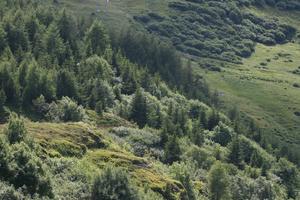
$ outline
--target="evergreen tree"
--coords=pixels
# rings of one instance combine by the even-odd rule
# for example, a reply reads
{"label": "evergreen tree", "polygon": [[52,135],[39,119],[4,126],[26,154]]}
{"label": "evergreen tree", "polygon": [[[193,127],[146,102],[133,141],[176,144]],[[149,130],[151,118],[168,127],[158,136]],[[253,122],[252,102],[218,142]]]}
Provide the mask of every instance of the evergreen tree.
{"label": "evergreen tree", "polygon": [[74,39],[76,35],[76,31],[75,26],[76,28],[76,24],[74,21],[71,16],[68,15],[65,9],[64,9],[60,15],[57,24],[57,26],[61,37],[65,43],[67,42],[71,43]]}
{"label": "evergreen tree", "polygon": [[199,146],[202,146],[205,140],[203,131],[202,129],[199,121],[195,121],[197,122],[193,125],[191,136],[191,139],[193,143]]}
{"label": "evergreen tree", "polygon": [[165,144],[164,151],[164,162],[168,164],[172,164],[172,163],[180,160],[181,152],[181,150],[179,145],[178,138],[175,136],[169,136],[167,143]]}
{"label": "evergreen tree", "polygon": [[146,125],[147,121],[147,105],[146,98],[141,90],[142,89],[137,89],[136,93],[135,94],[131,105],[132,107],[130,117],[130,119],[137,123],[140,128],[144,127]]}
{"label": "evergreen tree", "polygon": [[96,108],[96,104],[101,102],[102,106],[101,106],[104,111],[105,109],[113,106],[115,97],[113,91],[113,90],[109,84],[105,81],[102,81],[98,79],[97,78],[94,82],[94,85],[92,91],[91,89],[91,94],[89,98],[89,106],[93,108]]}
{"label": "evergreen tree", "polygon": [[58,98],[62,98],[63,96],[67,96],[71,98],[77,99],[78,97],[78,93],[77,86],[75,78],[75,75],[70,72],[66,70],[60,70],[57,75],[56,88],[56,95]]}
{"label": "evergreen tree", "polygon": [[23,104],[26,105],[30,105],[33,99],[35,99],[41,95],[40,88],[40,84],[39,86],[40,80],[40,70],[39,70],[36,62],[32,62],[29,67],[28,72],[26,76],[26,85],[24,89],[23,96]]}
{"label": "evergreen tree", "polygon": [[109,47],[109,39],[105,29],[104,29],[103,25],[99,21],[95,21],[90,28],[86,34],[86,41],[87,55],[91,55],[95,54],[99,56],[102,56],[107,48]]}
{"label": "evergreen tree", "polygon": [[122,83],[123,81],[122,89],[122,93],[130,95],[134,93],[137,90],[138,86],[138,82],[134,71],[132,67],[128,66],[126,66],[123,71],[121,77],[122,75]]}
{"label": "evergreen tree", "polygon": [[236,166],[241,167],[242,163],[242,152],[240,148],[239,136],[235,136],[229,146],[230,153],[229,153],[228,157],[230,161],[231,162],[236,165]]}
{"label": "evergreen tree", "polygon": [[226,170],[223,165],[219,162],[217,162],[217,163],[213,165],[209,172],[208,177],[208,183],[209,195],[211,200],[225,200],[230,199],[229,184],[229,178],[227,174]]}
{"label": "evergreen tree", "polygon": [[259,153],[258,150],[254,149],[256,150],[253,150],[250,160],[250,165],[253,167],[261,167],[263,165],[263,161],[262,158]]}
{"label": "evergreen tree", "polygon": [[207,127],[209,130],[213,130],[213,129],[217,124],[218,126],[219,120],[220,122],[220,117],[218,112],[217,111],[213,109],[213,110],[210,116],[209,117],[207,124],[208,124]]}
{"label": "evergreen tree", "polygon": [[11,71],[13,68],[12,64],[8,62],[4,62],[0,64],[0,86],[4,91],[7,98],[7,102],[18,103],[19,97],[19,87],[16,80],[14,78],[13,72]]}
{"label": "evergreen tree", "polygon": [[47,52],[50,57],[52,62],[58,61],[56,62],[61,65],[63,64],[66,58],[66,48],[61,37],[60,36],[59,31],[56,25],[53,23],[48,27],[47,32],[45,35],[45,38],[43,39],[44,45],[46,48]]}

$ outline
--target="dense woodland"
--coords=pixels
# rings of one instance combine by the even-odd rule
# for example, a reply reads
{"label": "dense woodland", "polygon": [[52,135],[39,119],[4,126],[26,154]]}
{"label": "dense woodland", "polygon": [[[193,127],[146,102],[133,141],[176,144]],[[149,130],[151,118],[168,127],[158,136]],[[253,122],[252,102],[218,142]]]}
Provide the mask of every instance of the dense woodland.
{"label": "dense woodland", "polygon": [[[169,199],[210,199],[214,200],[229,199],[237,200],[246,199],[299,199],[299,170],[297,165],[284,158],[279,149],[273,148],[253,121],[242,121],[238,110],[234,106],[229,113],[224,114],[219,109],[220,100],[217,93],[209,89],[204,78],[194,75],[190,61],[182,61],[175,47],[146,34],[130,29],[108,35],[107,29],[96,16],[77,18],[69,11],[48,3],[35,0],[0,0],[0,97],[1,123],[5,124],[0,139],[0,199]],[[156,170],[160,171],[176,182],[176,187],[183,189],[179,193],[175,186],[167,185],[160,189],[136,182],[137,178],[128,173],[132,166],[125,167],[103,162],[99,166],[97,170],[87,172],[86,166],[78,164],[80,159],[89,151],[90,146],[86,144],[80,151],[73,151],[67,146],[59,149],[60,155],[48,153],[46,145],[37,142],[26,127],[29,121],[47,122],[58,126],[73,122],[93,124],[91,113],[99,117],[109,113],[127,120],[131,127],[123,125],[109,128],[109,135],[119,147],[136,156],[153,162]],[[234,62],[239,60],[239,56],[247,56],[251,53],[255,40],[262,40],[269,44],[285,42],[294,34],[293,28],[283,25],[259,20],[253,15],[244,16],[242,21],[236,22],[241,17],[233,3],[229,28],[233,31],[242,23],[250,24],[244,29],[256,31],[260,30],[264,33],[256,38],[249,38],[243,35],[236,39],[237,44],[229,44],[227,49],[217,50],[225,45],[219,42],[224,40],[213,35],[206,40],[216,51],[216,55],[231,54]],[[194,40],[184,41],[184,51],[192,51],[204,55],[207,50],[202,48],[201,39],[205,34],[213,34],[203,26],[203,34],[197,34],[197,45]],[[219,21],[222,12],[211,12],[210,8],[198,15],[191,9],[182,20],[187,20],[193,16],[213,18],[222,25],[226,21]],[[266,1],[265,3],[285,9],[299,9],[299,1]],[[191,3],[170,4],[175,9],[186,9]],[[262,1],[241,1],[241,5],[262,4]],[[210,1],[214,8],[219,8],[226,3]],[[105,149],[107,145],[98,142],[92,148]],[[272,34],[268,25],[276,27],[277,33]],[[149,14],[150,19],[160,20],[159,16]],[[170,35],[178,33],[162,28]],[[251,28],[255,20],[260,21]],[[203,1],[194,1],[195,5]]]}

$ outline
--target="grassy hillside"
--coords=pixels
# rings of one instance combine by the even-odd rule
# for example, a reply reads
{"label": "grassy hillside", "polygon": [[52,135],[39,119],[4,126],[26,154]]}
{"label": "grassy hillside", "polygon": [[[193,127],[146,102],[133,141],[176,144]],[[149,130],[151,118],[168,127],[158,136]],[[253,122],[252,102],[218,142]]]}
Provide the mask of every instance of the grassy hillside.
{"label": "grassy hillside", "polygon": [[[222,99],[227,103],[225,107],[230,108],[233,101],[238,106],[240,110],[255,120],[263,130],[267,133],[270,140],[276,145],[292,145],[299,150],[300,138],[298,133],[300,132],[298,111],[299,107],[299,88],[297,87],[300,82],[298,68],[300,66],[299,57],[300,47],[297,35],[293,38],[293,42],[273,46],[261,44],[262,40],[258,39],[258,45],[254,46],[250,58],[242,58],[226,54],[225,57],[213,54],[210,49],[219,47],[223,43],[207,48],[207,43],[199,44],[202,48],[206,48],[209,50],[200,52],[197,49],[197,41],[189,40],[181,43],[174,39],[173,36],[179,37],[177,32],[188,35],[198,33],[187,32],[190,26],[193,22],[189,20],[188,15],[181,14],[179,7],[174,10],[169,4],[170,2],[177,3],[176,1],[136,1],[131,0],[119,1],[111,1],[107,10],[104,13],[105,5],[104,1],[78,1],[64,0],[64,4],[75,10],[77,10],[85,16],[89,16],[93,13],[99,16],[111,27],[116,27],[127,26],[127,24],[133,25],[143,31],[143,26],[149,31],[158,35],[162,35],[162,39],[171,41],[178,45],[179,50],[184,52],[185,57],[190,57],[192,54],[196,64],[199,60],[201,69],[197,69],[197,63],[195,69],[206,78],[211,87],[225,94]],[[247,13],[251,13],[263,19],[272,21],[276,18],[276,23],[283,24],[287,24],[298,29],[300,26],[298,19],[300,15],[298,10],[286,11],[267,6],[268,7],[245,7],[243,12]],[[172,35],[166,35],[155,29],[151,23],[156,25],[156,21],[158,29],[160,26],[166,30],[171,28],[168,32]],[[167,22],[169,17],[177,14],[187,21],[176,20]],[[209,69],[219,68],[222,67],[222,73],[214,72]],[[180,30],[171,27],[174,23]],[[218,61],[219,59],[229,61],[229,63]],[[201,24],[205,22],[200,22],[199,27],[207,27]],[[241,64],[232,64],[231,61],[237,62]],[[162,21],[158,18],[154,15],[160,16]],[[156,14],[147,16],[150,13]],[[241,53],[236,51],[238,56]],[[217,29],[212,26],[212,30]],[[177,6],[182,4],[173,4]],[[224,50],[228,52],[233,50]],[[296,149],[293,154],[298,151]],[[207,57],[212,58],[207,60]]]}
{"label": "grassy hillside", "polygon": [[224,93],[223,98],[228,105],[234,103],[244,112],[256,120],[256,122],[269,134],[269,140],[280,141],[284,141],[289,144],[293,144],[298,150],[300,143],[299,133],[300,129],[299,125],[300,119],[298,115],[300,104],[300,91],[297,85],[300,81],[299,75],[292,73],[298,69],[300,61],[299,59],[300,53],[298,44],[289,43],[289,44],[275,46],[271,47],[260,44],[256,46],[256,51],[250,58],[243,60],[243,65],[229,65],[223,68],[222,72],[218,73],[208,71],[204,72],[210,84],[215,88]]}
{"label": "grassy hillside", "polygon": [[[188,200],[299,199],[300,174],[296,156],[299,138],[293,133],[298,131],[299,104],[300,72],[297,33],[292,20],[287,24],[280,20],[262,15],[274,12],[253,8],[260,2],[250,0],[226,1],[207,0],[165,1],[111,1],[105,11],[105,2],[60,0],[51,1],[29,0],[0,0],[0,199],[24,199],[137,200]],[[299,10],[297,0],[290,3],[282,0],[274,2],[268,1],[268,5],[282,9]],[[237,107],[226,114],[228,107]],[[123,30],[123,26],[130,26]]]}
{"label": "grassy hillside", "polygon": [[[225,93],[224,99],[228,106],[233,102],[244,112],[253,118],[264,130],[268,135],[270,141],[277,145],[281,145],[290,146],[293,156],[299,157],[296,152],[299,152],[300,144],[299,131],[300,133],[300,120],[299,116],[300,100],[300,91],[298,86],[300,81],[300,77],[298,72],[299,66],[300,47],[299,38],[295,37],[293,42],[285,44],[272,46],[268,46],[261,44],[257,44],[255,51],[251,57],[243,60],[243,63],[239,65],[226,64],[221,73],[209,72],[200,72],[207,74],[207,79],[214,88]],[[282,22],[290,24],[299,30],[299,23],[296,19],[300,17],[300,12],[294,12],[280,11],[273,8],[259,9],[252,8],[249,11],[263,17],[267,18],[276,17]]]}
{"label": "grassy hillside", "polygon": [[[101,172],[105,167],[109,166],[121,167],[127,170],[137,183],[140,186],[146,185],[151,189],[162,194],[166,193],[167,184],[171,188],[173,199],[179,199],[184,190],[181,183],[171,178],[169,175],[165,174],[157,168],[156,163],[148,158],[138,157],[131,153],[125,148],[121,147],[115,140],[109,132],[113,127],[119,127],[121,123],[123,126],[134,127],[134,125],[114,115],[106,114],[102,117],[97,116],[93,111],[90,112],[91,119],[88,124],[83,122],[71,123],[58,123],[32,122],[26,119],[26,128],[30,137],[32,137],[41,147],[42,153],[44,158],[49,157],[53,159],[58,158],[65,160],[70,160],[75,159],[79,166],[86,168],[84,173],[88,173],[91,182],[95,174]],[[57,176],[57,179],[53,179],[54,184],[59,184],[59,181],[64,181],[63,187],[57,187],[56,193],[60,198],[64,196],[63,192],[67,191],[71,188],[67,186],[67,180],[60,180]],[[6,127],[3,123],[0,127],[0,132],[3,132]],[[79,191],[73,188],[74,195]]]}

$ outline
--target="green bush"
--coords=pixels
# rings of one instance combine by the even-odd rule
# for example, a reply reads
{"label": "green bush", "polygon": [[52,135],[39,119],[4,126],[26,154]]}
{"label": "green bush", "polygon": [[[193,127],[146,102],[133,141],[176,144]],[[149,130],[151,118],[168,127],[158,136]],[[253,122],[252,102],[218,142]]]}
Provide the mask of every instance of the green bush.
{"label": "green bush", "polygon": [[48,118],[54,121],[62,121],[66,122],[71,121],[78,122],[76,121],[81,121],[87,118],[87,116],[83,107],[79,105],[74,101],[68,97],[62,97],[62,99],[57,101],[57,103],[53,102],[49,105],[49,110],[47,114],[46,115]]}
{"label": "green bush", "polygon": [[102,173],[102,174],[95,179],[93,186],[91,199],[94,200],[124,200],[126,199],[131,200],[135,200],[139,199],[137,195],[137,191],[136,190],[132,185],[124,169],[116,168],[106,168]]}
{"label": "green bush", "polygon": [[42,196],[46,196],[53,197],[51,182],[44,165],[43,166],[42,162],[28,146],[28,145],[22,142],[21,143],[12,145],[11,148],[11,153],[12,159],[9,164],[10,168],[10,172],[12,175],[8,180],[17,188],[25,186],[25,191],[32,195],[36,193]]}
{"label": "green bush", "polygon": [[19,142],[24,141],[25,138],[27,134],[26,127],[25,129],[24,119],[20,118],[17,114],[13,113],[11,113],[8,124],[8,126],[6,130],[7,137],[10,144],[18,143]]}
{"label": "green bush", "polygon": [[25,200],[29,198],[26,198],[22,192],[18,191],[12,186],[8,185],[8,184],[1,181],[0,182],[0,199],[5,200],[19,200],[21,199]]}

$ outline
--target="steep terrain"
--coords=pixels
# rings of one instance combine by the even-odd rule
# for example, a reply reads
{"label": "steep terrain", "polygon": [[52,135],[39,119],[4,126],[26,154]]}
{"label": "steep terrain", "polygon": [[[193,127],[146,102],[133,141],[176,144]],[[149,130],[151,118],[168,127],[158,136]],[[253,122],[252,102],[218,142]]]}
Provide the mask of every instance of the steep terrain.
{"label": "steep terrain", "polygon": [[297,163],[299,159],[300,142],[299,135],[300,130],[299,105],[299,86],[300,82],[298,70],[299,64],[299,29],[300,25],[298,20],[300,13],[297,1],[280,1],[276,4],[264,4],[262,0],[255,3],[248,1],[162,1],[111,1],[106,9],[104,1],[83,1],[79,6],[78,2],[65,0],[63,4],[75,10],[81,9],[83,16],[98,16],[113,29],[117,29],[128,26],[132,26],[139,30],[147,31],[160,37],[165,41],[170,41],[185,57],[194,59],[194,70],[205,77],[212,89],[219,91],[225,104],[225,110],[231,109],[233,103],[238,106],[239,110],[255,121],[275,147],[284,148],[291,145],[290,151],[285,154]]}
{"label": "steep terrain", "polygon": [[[22,199],[139,200],[232,200],[299,199],[300,178],[298,152],[299,138],[296,134],[299,114],[298,110],[299,68],[295,63],[299,62],[297,31],[294,27],[298,22],[283,14],[287,10],[297,17],[298,1],[267,1],[268,6],[262,1],[241,0],[237,1],[192,0],[186,1],[110,1],[109,5],[94,0],[57,0],[53,1],[31,0],[0,0],[0,199]],[[271,17],[271,13],[278,13],[279,19]]]}

